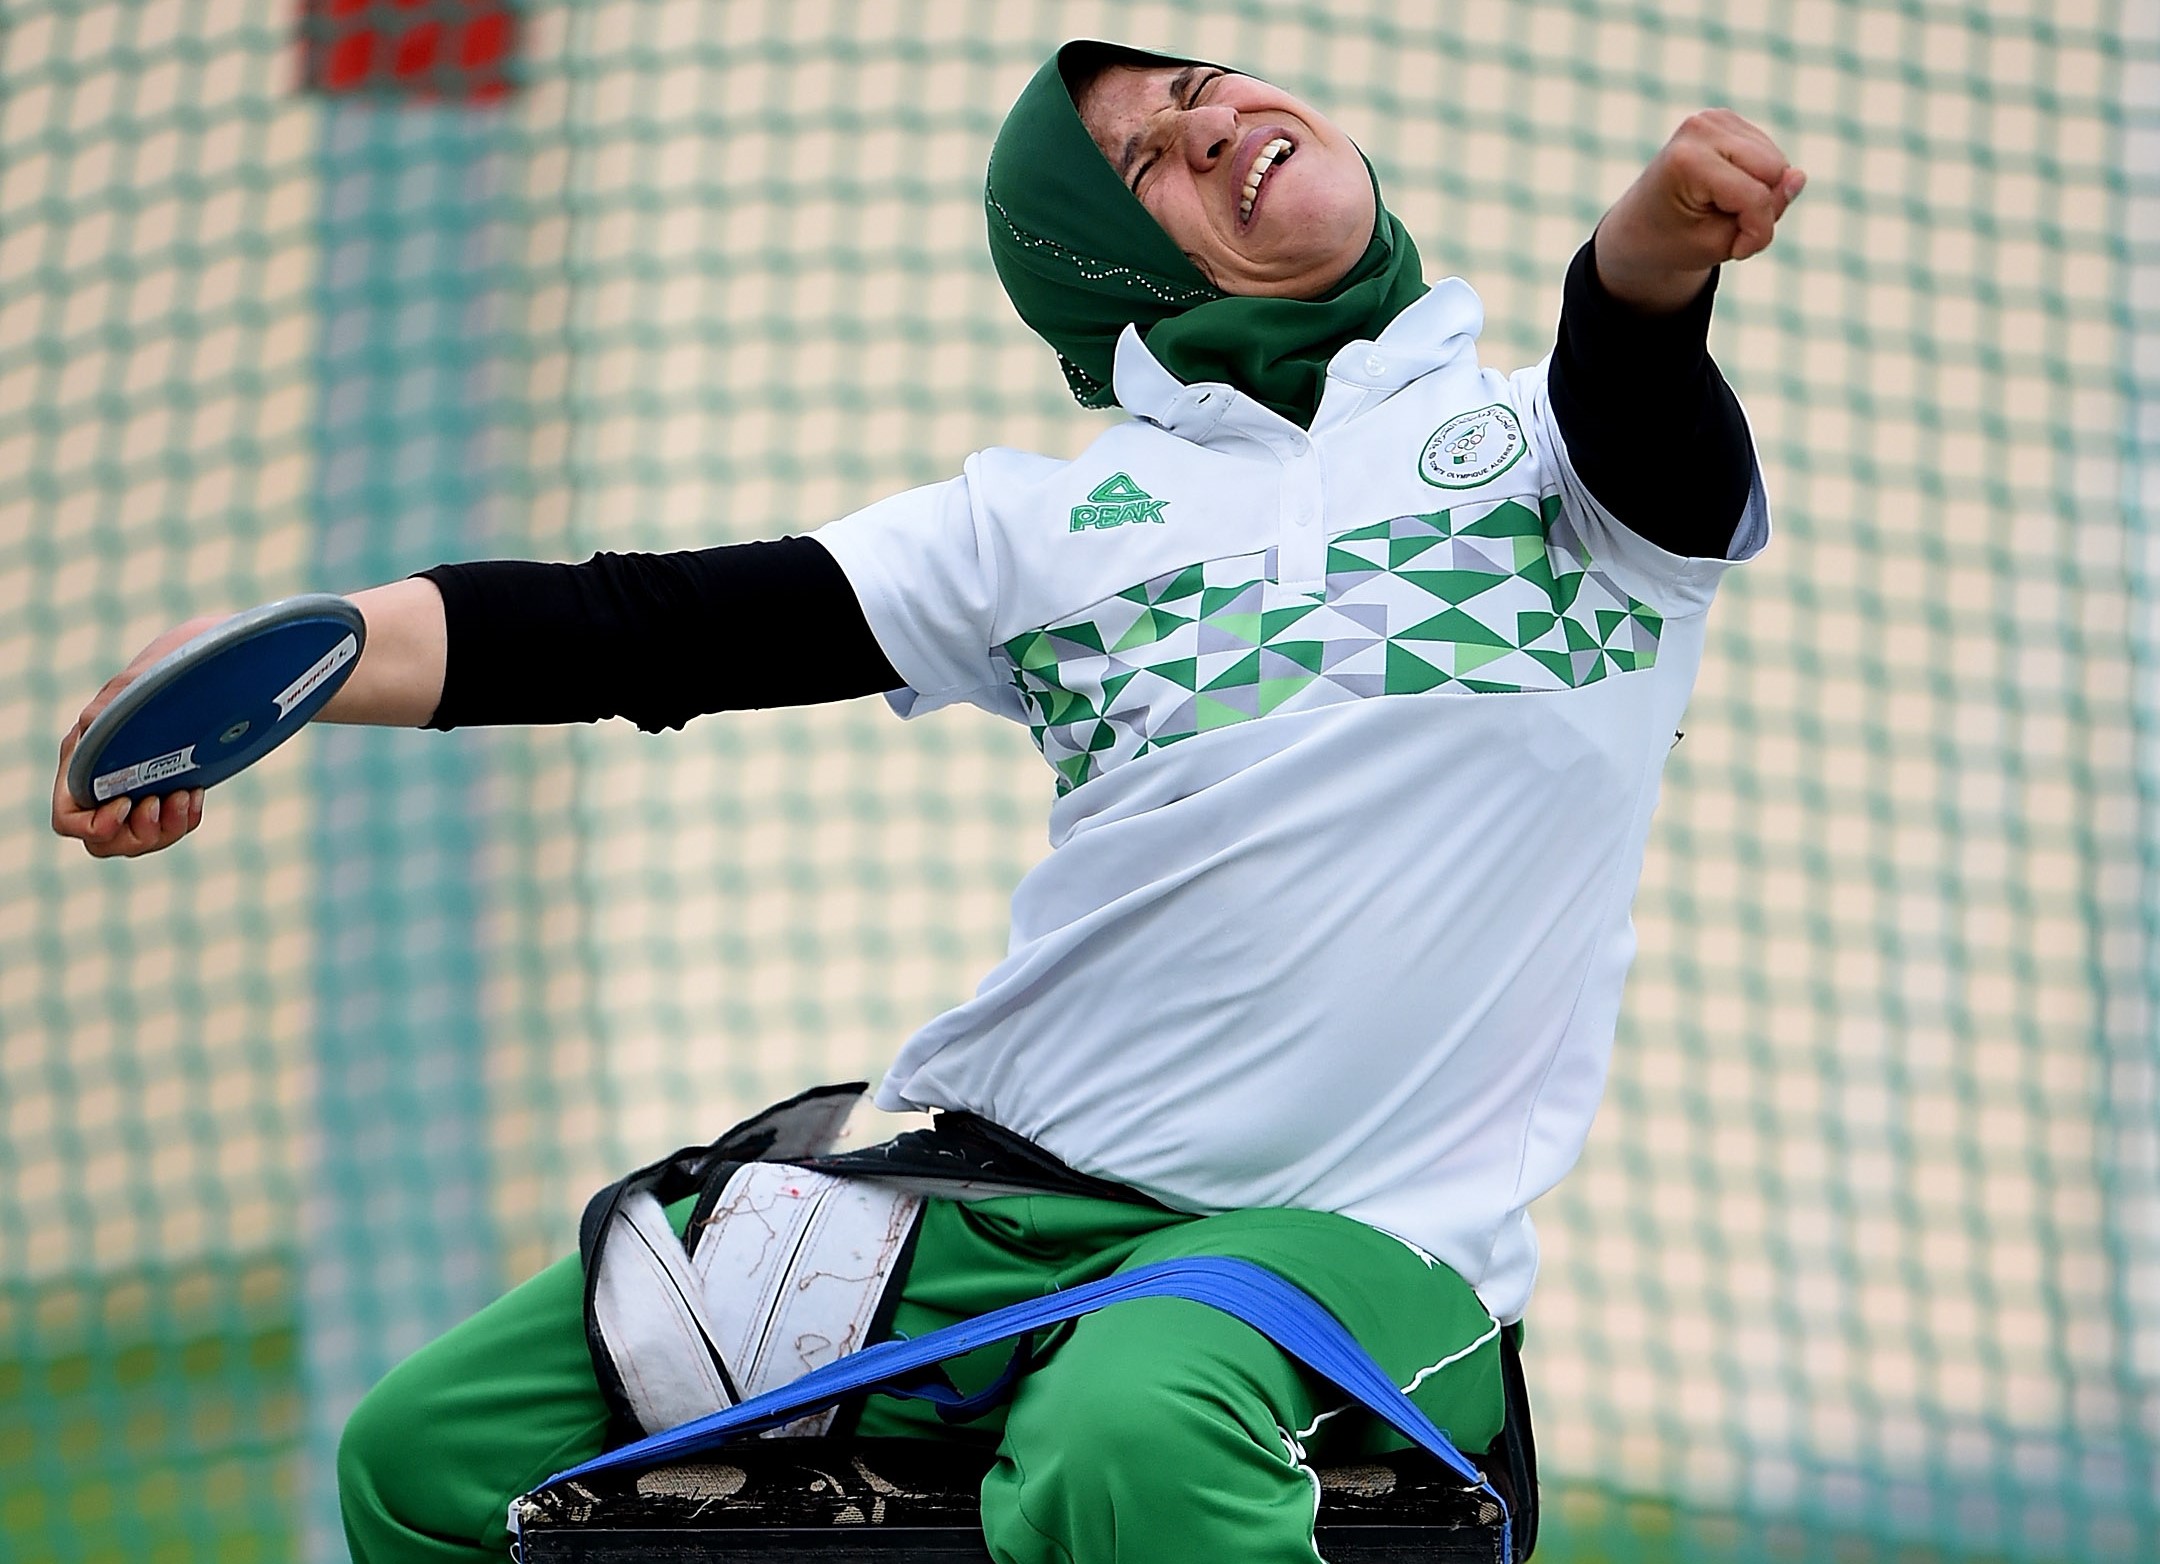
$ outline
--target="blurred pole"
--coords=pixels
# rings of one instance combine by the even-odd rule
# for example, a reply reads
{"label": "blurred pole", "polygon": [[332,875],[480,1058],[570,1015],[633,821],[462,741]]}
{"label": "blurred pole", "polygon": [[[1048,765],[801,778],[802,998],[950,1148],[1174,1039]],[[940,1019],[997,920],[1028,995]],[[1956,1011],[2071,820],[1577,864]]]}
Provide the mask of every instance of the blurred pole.
{"label": "blurred pole", "polygon": [[[308,1434],[302,1524],[307,1559],[345,1559],[333,1488],[336,1441],[354,1403],[395,1362],[490,1299],[501,1285],[500,1247],[490,1199],[479,852],[484,830],[479,753],[471,736],[329,728],[315,745],[319,877],[314,1072],[303,1291]],[[342,589],[398,578],[445,558],[469,557],[485,526],[491,471],[486,410],[496,395],[500,252],[489,218],[503,181],[501,110],[366,100],[326,102],[323,121],[318,449],[311,583]]]}
{"label": "blurred pole", "polygon": [[2160,1548],[2160,8],[2136,3],[2120,8],[2120,106],[2124,336],[2129,415],[2124,493],[2132,590],[2133,706],[2139,822],[2143,991],[2133,1024],[2111,1029],[2127,1041],[2110,1062],[2108,1139],[2108,1236],[2116,1268],[2127,1487],[2132,1496],[2133,1522],[2147,1546]]}

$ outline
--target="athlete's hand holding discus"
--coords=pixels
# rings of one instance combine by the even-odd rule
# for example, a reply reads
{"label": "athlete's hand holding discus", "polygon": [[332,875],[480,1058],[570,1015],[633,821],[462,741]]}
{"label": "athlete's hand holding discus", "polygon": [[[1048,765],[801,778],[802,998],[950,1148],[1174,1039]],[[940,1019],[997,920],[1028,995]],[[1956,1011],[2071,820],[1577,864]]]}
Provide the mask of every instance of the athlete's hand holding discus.
{"label": "athlete's hand holding discus", "polygon": [[1714,108],[1692,114],[1603,218],[1595,234],[1596,273],[1610,295],[1641,310],[1657,314],[1681,309],[1698,296],[1715,266],[1755,256],[1772,242],[1777,224],[1807,181],[1762,129],[1730,109]]}
{"label": "athlete's hand holding discus", "polygon": [[[350,601],[364,620],[366,633],[349,676],[314,716],[327,721],[415,727],[425,725],[440,700],[446,664],[447,636],[440,593],[431,581],[412,579],[352,594]],[[89,701],[60,742],[52,799],[51,827],[58,835],[82,841],[93,858],[137,857],[172,846],[201,825],[206,788],[192,787],[135,797],[115,796],[91,805],[79,800],[69,782],[70,761],[94,722],[144,675],[203,633],[226,622],[222,615],[190,619],[153,639]]]}

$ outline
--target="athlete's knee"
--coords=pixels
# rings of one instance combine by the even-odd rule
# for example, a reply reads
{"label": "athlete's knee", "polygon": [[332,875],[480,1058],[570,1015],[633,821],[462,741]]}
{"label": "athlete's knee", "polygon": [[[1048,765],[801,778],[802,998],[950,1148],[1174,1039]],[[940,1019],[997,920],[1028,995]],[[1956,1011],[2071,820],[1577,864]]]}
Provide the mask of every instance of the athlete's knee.
{"label": "athlete's knee", "polygon": [[1126,1380],[1114,1383],[1099,1376],[1071,1374],[1033,1388],[1016,1402],[1007,1418],[1006,1445],[1021,1455],[1032,1475],[1070,1489],[1137,1490],[1178,1486],[1196,1450],[1220,1436],[1232,1413],[1186,1384]]}
{"label": "athlete's knee", "polygon": [[429,1487],[425,1475],[434,1464],[426,1448],[430,1419],[412,1397],[402,1377],[394,1371],[364,1397],[346,1422],[337,1451],[337,1475],[340,1506],[355,1560],[362,1564],[401,1557],[395,1541],[413,1532],[430,1530],[425,1514]]}
{"label": "athlete's knee", "polygon": [[1283,1388],[1256,1374],[1245,1341],[1233,1341],[1225,1352],[1212,1336],[1246,1331],[1212,1310],[1181,1300],[1143,1300],[1120,1305],[1128,1312],[1116,1331],[1081,1329],[1024,1388],[1007,1417],[1006,1443],[1031,1483],[1051,1484],[1072,1500],[1139,1502],[1186,1493],[1197,1474],[1255,1463],[1287,1468],[1270,1394]]}
{"label": "athlete's knee", "polygon": [[999,1462],[984,1482],[982,1516],[989,1552],[1002,1564],[1180,1564],[1189,1559],[1238,1559],[1247,1564],[1311,1564],[1316,1488],[1283,1435],[1265,1387],[1233,1361],[1169,1352],[1148,1363],[1130,1350],[1066,1356],[1075,1339],[1015,1398]]}

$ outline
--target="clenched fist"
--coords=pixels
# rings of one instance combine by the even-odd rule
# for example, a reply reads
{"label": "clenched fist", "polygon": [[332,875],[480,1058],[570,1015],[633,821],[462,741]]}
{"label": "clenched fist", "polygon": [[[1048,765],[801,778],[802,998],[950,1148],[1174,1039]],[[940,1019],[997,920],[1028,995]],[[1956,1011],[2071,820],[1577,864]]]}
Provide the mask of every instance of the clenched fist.
{"label": "clenched fist", "polygon": [[1690,116],[1601,221],[1594,239],[1598,278],[1615,297],[1651,313],[1682,308],[1700,292],[1713,267],[1757,254],[1771,243],[1778,223],[1807,180],[1765,132],[1734,111],[1706,108]]}

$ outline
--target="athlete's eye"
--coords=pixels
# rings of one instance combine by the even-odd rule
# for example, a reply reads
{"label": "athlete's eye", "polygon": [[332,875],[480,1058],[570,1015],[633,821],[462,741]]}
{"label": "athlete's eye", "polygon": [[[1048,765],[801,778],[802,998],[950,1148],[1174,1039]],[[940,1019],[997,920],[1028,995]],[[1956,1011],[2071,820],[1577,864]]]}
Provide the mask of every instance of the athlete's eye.
{"label": "athlete's eye", "polygon": [[[1220,68],[1214,68],[1195,77],[1187,89],[1184,102],[1178,106],[1188,113],[1198,107],[1201,97],[1210,86],[1232,73]],[[1129,182],[1129,187],[1137,198],[1140,193],[1142,180],[1159,164],[1163,149],[1158,148],[1136,165]]]}

